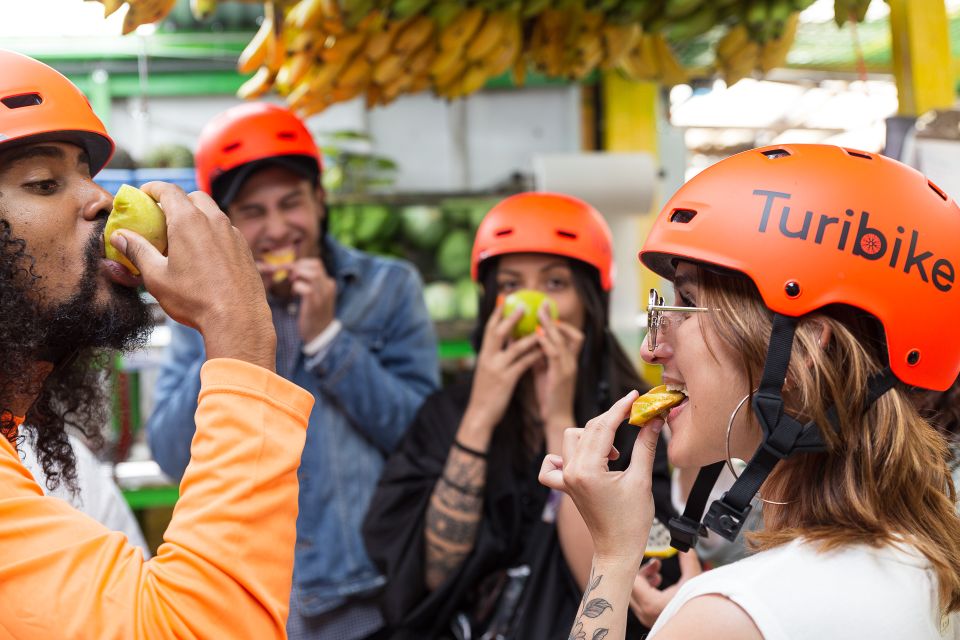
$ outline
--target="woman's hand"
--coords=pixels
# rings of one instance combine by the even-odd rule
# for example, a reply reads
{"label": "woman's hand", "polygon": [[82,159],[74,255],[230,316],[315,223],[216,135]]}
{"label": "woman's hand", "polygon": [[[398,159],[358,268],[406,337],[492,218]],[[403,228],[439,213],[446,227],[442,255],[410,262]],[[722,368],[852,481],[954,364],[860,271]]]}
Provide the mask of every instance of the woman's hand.
{"label": "woman's hand", "polygon": [[683,584],[691,578],[702,573],[702,568],[696,552],[692,550],[688,552],[679,554],[679,560],[681,575],[678,582],[663,590],[657,589],[662,579],[659,572],[661,564],[659,560],[653,559],[642,567],[634,583],[630,600],[630,607],[636,617],[647,627],[652,627],[656,620],[672,599]]}
{"label": "woman's hand", "polygon": [[470,399],[458,435],[463,443],[485,451],[493,431],[503,416],[519,379],[543,354],[539,347],[537,335],[531,335],[514,341],[511,336],[513,329],[523,314],[523,309],[518,309],[504,319],[501,301],[491,314],[486,324],[481,348],[478,354]]}
{"label": "woman's hand", "polygon": [[608,411],[592,420],[582,429],[568,429],[564,435],[562,456],[546,455],[539,477],[542,484],[570,495],[584,519],[593,539],[595,560],[617,560],[639,568],[654,516],[652,488],[652,471],[657,442],[662,425],[660,420],[649,423],[641,430],[635,442],[631,464],[623,471],[609,471],[608,460],[617,455],[612,443],[618,427],[628,417],[632,403],[639,395],[633,390],[612,406]]}
{"label": "woman's hand", "polygon": [[575,426],[574,409],[578,360],[584,339],[583,332],[568,324],[553,320],[547,311],[547,305],[543,304],[538,311],[539,327],[536,334],[538,343],[545,357],[533,366],[534,383],[540,416],[545,426],[549,451],[559,451],[563,430]]}

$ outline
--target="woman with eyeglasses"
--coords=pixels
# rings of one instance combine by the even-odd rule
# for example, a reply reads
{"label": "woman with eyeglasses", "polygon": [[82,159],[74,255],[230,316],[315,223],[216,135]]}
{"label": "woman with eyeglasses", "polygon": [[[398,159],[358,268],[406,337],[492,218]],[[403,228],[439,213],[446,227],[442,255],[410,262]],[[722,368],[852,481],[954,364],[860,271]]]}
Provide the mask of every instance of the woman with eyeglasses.
{"label": "woman with eyeglasses", "polygon": [[[750,513],[753,497],[763,498],[763,529],[750,535],[757,554],[687,581],[660,616],[650,635],[654,640],[833,638],[918,639],[954,637],[950,613],[960,609],[960,531],[945,439],[918,412],[909,398],[912,387],[946,390],[960,373],[960,297],[955,276],[960,263],[960,208],[918,172],[883,156],[823,145],[788,145],[744,152],[714,165],[683,186],[662,210],[640,254],[640,261],[674,283],[676,310],[656,304],[646,361],[662,365],[664,379],[688,398],[670,411],[668,457],[674,465],[703,467],[682,516],[670,523],[674,542],[682,548],[706,534],[734,540]],[[631,464],[624,472],[607,469],[613,431],[637,395],[630,393],[580,431],[567,431],[561,456],[547,456],[540,475],[545,485],[571,494],[594,538],[593,572],[584,604],[573,623],[572,638],[622,638],[631,585],[651,521],[650,466],[661,423],[642,428]],[[709,490],[726,459],[749,461],[732,487],[704,511]]]}
{"label": "woman with eyeglasses", "polygon": [[[387,463],[367,517],[364,532],[369,554],[388,579],[381,605],[398,638],[566,638],[588,576],[592,551],[587,529],[569,498],[549,491],[536,480],[544,453],[559,453],[563,433],[609,406],[613,399],[643,385],[608,325],[609,293],[613,283],[611,232],[599,213],[581,200],[560,194],[528,193],[510,197],[493,208],[479,225],[473,249],[473,278],[482,286],[479,321],[473,338],[478,360],[470,382],[449,387],[428,398],[397,451]],[[513,337],[524,311],[504,312],[504,297],[524,290],[549,296],[557,307],[556,321],[544,304],[538,311],[539,328],[529,336]],[[652,483],[661,520],[669,519],[669,474],[663,449],[655,459]],[[616,431],[625,464],[638,430],[626,425]],[[677,580],[677,564],[664,562],[663,585]],[[645,630],[631,620],[631,632],[640,637]],[[655,566],[643,576],[659,582]]]}

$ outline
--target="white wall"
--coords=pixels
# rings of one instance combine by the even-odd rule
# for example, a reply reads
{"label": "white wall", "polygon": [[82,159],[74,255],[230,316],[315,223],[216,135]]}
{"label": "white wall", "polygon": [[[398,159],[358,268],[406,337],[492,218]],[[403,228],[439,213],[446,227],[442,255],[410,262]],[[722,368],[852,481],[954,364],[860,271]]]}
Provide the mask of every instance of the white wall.
{"label": "white wall", "polygon": [[[427,94],[402,97],[390,106],[367,112],[360,100],[334,106],[308,121],[310,129],[317,134],[348,129],[367,132],[373,138],[372,151],[392,158],[401,165],[396,189],[407,191],[484,190],[506,180],[516,171],[530,174],[532,156],[536,153],[579,150],[580,144],[579,88],[570,86],[480,92],[462,101],[449,103]],[[115,100],[110,117],[110,131],[119,144],[139,158],[151,148],[164,143],[178,143],[193,148],[202,126],[217,113],[240,102],[233,98],[212,96]]]}

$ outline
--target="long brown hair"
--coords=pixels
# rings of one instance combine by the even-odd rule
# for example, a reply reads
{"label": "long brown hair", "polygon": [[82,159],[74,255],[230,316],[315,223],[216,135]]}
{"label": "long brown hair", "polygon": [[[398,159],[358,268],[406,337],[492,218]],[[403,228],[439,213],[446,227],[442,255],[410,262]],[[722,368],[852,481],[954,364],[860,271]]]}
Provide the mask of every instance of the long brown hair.
{"label": "long brown hair", "polygon": [[[781,463],[764,485],[763,493],[788,505],[764,505],[764,530],[749,536],[754,546],[764,550],[802,538],[816,542],[823,551],[855,543],[877,547],[903,539],[929,559],[938,578],[941,606],[948,611],[960,610],[960,519],[956,511],[956,494],[948,468],[949,449],[943,436],[921,416],[902,383],[884,394],[871,407],[865,407],[868,378],[886,366],[887,358],[881,324],[872,316],[851,307],[835,306],[799,320],[784,391],[785,411],[802,421],[816,421],[828,446],[828,452],[798,455]],[[698,303],[719,310],[706,318],[723,344],[737,354],[753,389],[762,371],[773,318],[752,282],[746,277],[700,268]],[[835,426],[831,428],[827,412],[832,405],[836,410]],[[829,327],[830,339],[821,347],[820,336]]]}

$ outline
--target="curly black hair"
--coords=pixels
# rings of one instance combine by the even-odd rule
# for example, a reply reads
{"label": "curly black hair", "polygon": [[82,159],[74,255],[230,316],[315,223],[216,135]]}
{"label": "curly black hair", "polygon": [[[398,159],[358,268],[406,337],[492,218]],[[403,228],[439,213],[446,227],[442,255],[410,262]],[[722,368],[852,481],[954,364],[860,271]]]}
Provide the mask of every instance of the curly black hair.
{"label": "curly black hair", "polygon": [[[36,262],[25,239],[16,237],[0,210],[0,348],[3,354],[3,364],[0,368],[0,429],[11,440],[17,432],[10,407],[14,396],[35,398],[26,414],[23,428],[35,431],[35,452],[46,477],[46,487],[52,490],[62,483],[73,492],[77,489],[76,460],[67,436],[67,429],[75,430],[95,449],[103,444],[103,429],[108,417],[109,386],[105,366],[110,360],[110,350],[135,347],[145,343],[149,321],[148,311],[135,290],[114,286],[108,308],[96,304],[97,271],[102,253],[102,234],[106,212],[100,216],[99,227],[92,235],[86,250],[85,265],[78,289],[69,300],[54,305],[44,301],[42,278],[34,272]],[[49,374],[37,380],[36,371],[39,362],[49,362],[54,366]]]}

